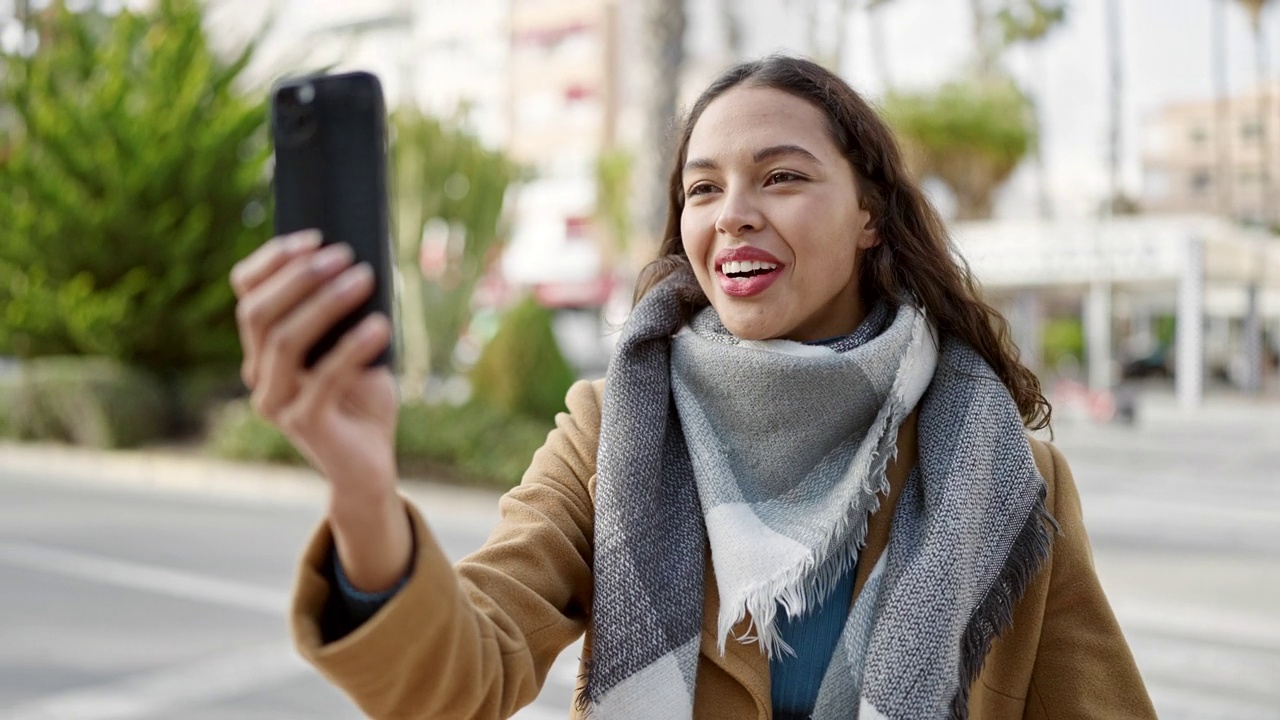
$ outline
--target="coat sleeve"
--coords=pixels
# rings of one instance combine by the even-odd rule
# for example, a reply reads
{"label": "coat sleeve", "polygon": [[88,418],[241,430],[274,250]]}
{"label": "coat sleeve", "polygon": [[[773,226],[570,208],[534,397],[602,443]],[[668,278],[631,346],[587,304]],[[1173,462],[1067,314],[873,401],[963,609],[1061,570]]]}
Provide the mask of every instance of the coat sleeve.
{"label": "coat sleeve", "polygon": [[546,443],[536,454],[521,483],[500,500],[501,520],[483,547],[452,568],[420,513],[407,502],[417,546],[409,579],[396,595],[370,619],[336,640],[326,628],[326,608],[336,592],[326,564],[334,549],[327,523],[318,530],[304,555],[294,592],[291,627],[300,653],[372,718],[506,718],[535,699],[556,656],[585,631],[592,597],[593,509],[590,488],[594,481],[600,412],[600,386],[580,381],[568,392],[568,412],[559,415]]}
{"label": "coat sleeve", "polygon": [[1034,663],[1025,713],[1027,720],[1058,720],[1077,719],[1120,720],[1156,718],[1156,714],[1133,657],[1097,577],[1083,520],[1079,495],[1072,474],[1059,450],[1051,445],[1054,513],[1062,531],[1053,544],[1050,576],[1039,646]]}

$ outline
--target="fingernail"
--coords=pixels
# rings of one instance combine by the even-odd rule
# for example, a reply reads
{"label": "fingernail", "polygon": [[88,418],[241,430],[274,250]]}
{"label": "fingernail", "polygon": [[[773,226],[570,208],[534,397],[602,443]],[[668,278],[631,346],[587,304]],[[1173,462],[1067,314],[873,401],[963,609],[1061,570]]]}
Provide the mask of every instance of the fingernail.
{"label": "fingernail", "polygon": [[322,241],[321,233],[317,230],[313,229],[308,229],[290,235],[286,240],[286,248],[290,253],[295,253],[319,247]]}
{"label": "fingernail", "polygon": [[329,273],[337,271],[350,263],[353,257],[352,249],[344,244],[337,244],[324,249],[312,259],[312,265],[315,270],[321,273]]}
{"label": "fingernail", "polygon": [[367,281],[372,278],[372,268],[366,263],[360,263],[346,272],[337,279],[336,288],[339,293],[346,293],[354,290]]}

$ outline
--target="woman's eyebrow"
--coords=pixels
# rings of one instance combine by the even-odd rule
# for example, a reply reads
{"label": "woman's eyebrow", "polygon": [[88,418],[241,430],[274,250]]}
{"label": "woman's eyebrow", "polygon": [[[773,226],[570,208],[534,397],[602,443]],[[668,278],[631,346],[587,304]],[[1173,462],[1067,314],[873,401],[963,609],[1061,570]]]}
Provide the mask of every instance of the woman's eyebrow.
{"label": "woman's eyebrow", "polygon": [[822,162],[812,153],[800,146],[792,144],[783,144],[764,148],[755,152],[753,156],[753,162],[757,164],[770,160],[785,156],[798,156],[822,166]]}
{"label": "woman's eyebrow", "polygon": [[687,161],[683,168],[683,172],[688,172],[692,170],[716,170],[720,168],[713,160],[706,158],[696,158]]}
{"label": "woman's eyebrow", "polygon": [[[821,161],[812,153],[800,146],[792,144],[782,144],[759,149],[752,156],[753,163],[757,164],[787,156],[798,156],[815,164],[822,165]],[[719,166],[716,162],[708,158],[695,158],[687,161],[682,169],[686,173],[693,170],[718,170]]]}

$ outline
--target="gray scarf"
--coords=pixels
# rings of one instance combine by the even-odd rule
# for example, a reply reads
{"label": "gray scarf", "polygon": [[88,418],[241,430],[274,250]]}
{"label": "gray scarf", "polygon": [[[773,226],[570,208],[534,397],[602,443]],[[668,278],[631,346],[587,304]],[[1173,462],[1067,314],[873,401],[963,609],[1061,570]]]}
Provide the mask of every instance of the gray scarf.
{"label": "gray scarf", "polygon": [[821,687],[815,719],[965,717],[968,691],[994,636],[1010,622],[1013,606],[1049,551],[1051,521],[1044,507],[1044,482],[1036,470],[1016,406],[998,379],[972,348],[944,339],[940,352],[924,316],[911,307],[897,308],[881,333],[865,342],[827,349],[783,341],[747,342],[730,336],[709,307],[686,328],[679,328],[682,277],[671,277],[646,294],[625,326],[606,381],[597,473],[593,650],[584,700],[597,718],[691,718],[704,591],[703,563],[709,539],[721,602],[717,636],[722,653],[731,627],[749,615],[753,634],[765,652],[786,652],[775,632],[777,607],[795,617],[826,598],[838,577],[856,562],[869,517],[888,488],[885,468],[896,447],[897,427],[919,402],[919,458],[898,503],[888,546],[849,616]]}

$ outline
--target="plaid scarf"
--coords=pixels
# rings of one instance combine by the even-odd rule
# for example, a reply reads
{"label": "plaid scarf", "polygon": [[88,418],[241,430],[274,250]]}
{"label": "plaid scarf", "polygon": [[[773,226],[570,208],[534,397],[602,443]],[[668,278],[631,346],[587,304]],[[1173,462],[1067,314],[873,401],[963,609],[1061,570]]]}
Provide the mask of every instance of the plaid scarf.
{"label": "plaid scarf", "polygon": [[671,277],[650,291],[633,310],[608,372],[598,453],[592,655],[584,701],[597,718],[691,718],[703,609],[704,561],[708,541],[721,600],[717,639],[722,653],[731,627],[748,616],[753,630],[740,641],[758,641],[765,653],[787,652],[775,632],[778,608],[794,617],[826,598],[839,576],[856,562],[868,521],[888,487],[885,469],[895,451],[898,424],[919,404],[919,458],[899,501],[888,546],[847,621],[820,690],[815,719],[965,717],[968,691],[996,634],[1009,623],[1013,606],[1049,551],[1051,521],[1044,507],[1044,484],[1034,464],[1017,408],[997,377],[972,349],[950,340],[938,348],[924,315],[912,307],[878,310],[864,326],[883,331],[829,348],[784,341],[744,342],[727,333],[710,307],[679,328],[682,277]]}

